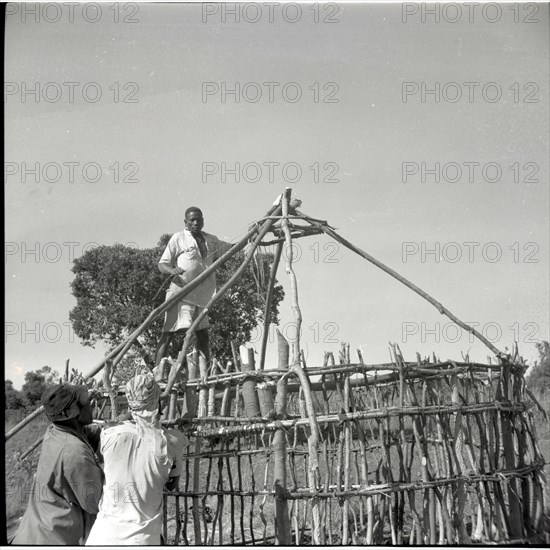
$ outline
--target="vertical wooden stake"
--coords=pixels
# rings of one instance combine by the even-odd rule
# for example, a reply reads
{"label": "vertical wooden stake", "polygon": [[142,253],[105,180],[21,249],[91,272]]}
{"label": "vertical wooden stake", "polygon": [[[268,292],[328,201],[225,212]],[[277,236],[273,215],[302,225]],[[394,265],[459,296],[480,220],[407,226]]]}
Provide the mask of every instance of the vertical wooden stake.
{"label": "vertical wooden stake", "polygon": [[[287,490],[286,459],[287,461],[285,429],[280,428],[275,431],[273,440],[274,458],[274,473],[273,473],[275,496],[275,543],[279,545],[283,545],[287,546],[291,544],[291,529],[288,511]],[[277,384],[277,390],[275,404],[275,413],[278,420],[286,418],[287,394],[287,377],[281,377]],[[287,341],[277,329],[278,349],[278,369],[288,369],[289,351],[289,347]]]}
{"label": "vertical wooden stake", "polygon": [[[256,382],[252,379],[246,379],[243,383],[243,397],[245,416],[249,418],[252,418],[260,416],[260,410],[257,391],[256,393]],[[248,355],[248,363],[242,365],[242,372],[252,372],[255,370],[254,349],[249,347],[247,351]]]}

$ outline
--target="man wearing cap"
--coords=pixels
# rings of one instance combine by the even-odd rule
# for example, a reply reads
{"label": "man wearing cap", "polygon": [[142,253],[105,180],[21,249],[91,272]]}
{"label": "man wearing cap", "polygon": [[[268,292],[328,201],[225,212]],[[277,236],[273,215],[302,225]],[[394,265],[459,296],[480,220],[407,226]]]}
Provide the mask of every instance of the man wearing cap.
{"label": "man wearing cap", "polygon": [[[203,272],[216,260],[231,248],[232,244],[222,241],[213,235],[202,231],[204,220],[202,212],[198,207],[189,207],[185,213],[185,229],[173,235],[167,245],[158,265],[160,271],[165,274],[175,276],[166,294],[166,300]],[[216,283],[215,274],[211,274],[203,282],[167,311],[161,337],[157,350],[155,365],[157,368],[175,332],[187,330],[214,294],[216,290]],[[209,321],[207,315],[196,329],[197,347],[208,359],[209,355],[208,330]]]}
{"label": "man wearing cap", "polygon": [[84,545],[97,513],[103,485],[103,474],[94,454],[99,442],[100,426],[92,426],[92,411],[87,387],[64,384],[50,387],[44,392],[41,401],[47,416],[52,423],[46,430],[36,473],[27,508],[12,544],[25,545]]}
{"label": "man wearing cap", "polygon": [[161,391],[151,372],[144,370],[129,381],[125,389],[132,420],[104,429],[101,434],[101,453],[104,459],[105,484],[97,518],[86,544],[91,545],[157,545],[161,543],[163,493],[165,484],[169,490],[176,489],[182,467],[183,448],[187,438],[176,430],[162,430],[160,423],[160,401]]}

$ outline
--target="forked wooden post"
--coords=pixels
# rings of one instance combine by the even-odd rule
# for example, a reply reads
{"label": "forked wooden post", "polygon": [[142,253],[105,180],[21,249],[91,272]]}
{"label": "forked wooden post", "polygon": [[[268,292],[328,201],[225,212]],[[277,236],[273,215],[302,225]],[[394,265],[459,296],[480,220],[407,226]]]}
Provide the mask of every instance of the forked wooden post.
{"label": "forked wooden post", "polygon": [[[309,462],[308,475],[308,482],[310,491],[314,495],[317,491],[319,483],[318,439],[319,431],[312,396],[310,381],[301,366],[300,335],[302,318],[298,300],[297,280],[292,265],[293,260],[292,239],[288,218],[291,205],[290,201],[291,189],[287,187],[282,203],[283,212],[282,227],[286,239],[287,249],[286,271],[289,277],[291,293],[291,302],[296,322],[296,333],[295,340],[292,345],[291,370],[295,372],[299,379],[303,392],[310,428],[310,433],[308,437]],[[314,545],[321,545],[321,532],[320,509],[318,499],[312,496],[312,537]]]}
{"label": "forked wooden post", "polygon": [[[291,544],[291,528],[288,511],[286,463],[287,459],[285,430],[281,427],[275,431],[273,442],[274,458],[274,470],[273,474],[275,495],[275,541],[277,545],[282,545],[287,546]],[[277,382],[277,391],[275,401],[275,412],[277,420],[286,418],[287,396],[287,377],[283,375]],[[277,329],[278,353],[278,366],[279,370],[288,369],[289,355],[289,347],[287,341]]]}

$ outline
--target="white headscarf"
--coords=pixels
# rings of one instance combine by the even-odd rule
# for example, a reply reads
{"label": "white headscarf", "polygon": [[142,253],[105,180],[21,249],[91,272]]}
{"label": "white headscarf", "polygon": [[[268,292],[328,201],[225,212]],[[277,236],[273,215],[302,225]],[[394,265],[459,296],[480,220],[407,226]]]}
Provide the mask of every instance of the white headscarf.
{"label": "white headscarf", "polygon": [[153,373],[146,369],[138,373],[126,384],[126,395],[131,412],[136,424],[138,434],[145,444],[155,445],[155,452],[160,454],[165,457],[167,453],[167,441],[160,424],[159,400],[161,396],[161,390],[154,378]]}

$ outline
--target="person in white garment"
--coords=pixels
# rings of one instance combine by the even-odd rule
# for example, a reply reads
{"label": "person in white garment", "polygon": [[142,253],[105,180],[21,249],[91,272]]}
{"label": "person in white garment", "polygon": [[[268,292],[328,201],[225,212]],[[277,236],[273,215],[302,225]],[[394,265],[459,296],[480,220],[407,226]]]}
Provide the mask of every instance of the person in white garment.
{"label": "person in white garment", "polygon": [[[167,245],[158,265],[159,270],[164,274],[174,276],[166,294],[166,300],[206,270],[211,264],[231,248],[233,244],[222,241],[214,235],[202,231],[204,224],[203,212],[198,207],[189,207],[185,213],[185,229],[173,235]],[[158,367],[174,334],[178,332],[185,332],[216,292],[216,283],[215,274],[211,274],[185,297],[167,310],[161,336],[157,347],[155,367]],[[208,328],[210,323],[207,315],[196,329],[197,348],[208,360],[209,354]]]}
{"label": "person in white garment", "polygon": [[105,483],[97,517],[85,545],[161,545],[163,490],[165,486],[170,490],[177,489],[182,466],[183,448],[187,440],[181,432],[163,429],[160,424],[161,390],[150,371],[145,369],[127,383],[126,394],[132,419],[104,429],[101,434],[100,448],[104,461]]}

